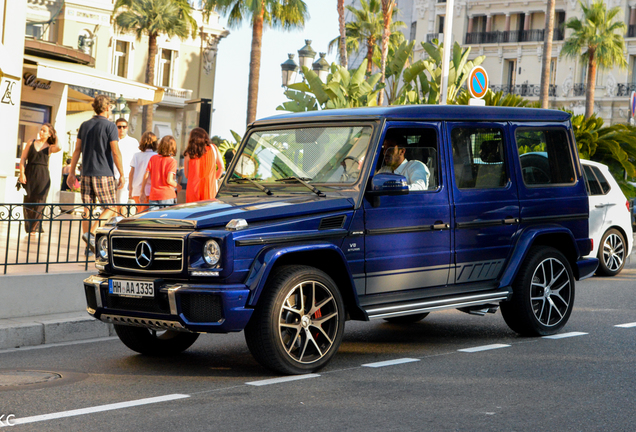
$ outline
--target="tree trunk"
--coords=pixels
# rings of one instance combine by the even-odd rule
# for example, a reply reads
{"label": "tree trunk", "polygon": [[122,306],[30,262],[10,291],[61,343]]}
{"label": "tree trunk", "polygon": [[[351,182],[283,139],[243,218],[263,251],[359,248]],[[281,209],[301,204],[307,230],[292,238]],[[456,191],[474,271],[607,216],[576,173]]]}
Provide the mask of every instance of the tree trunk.
{"label": "tree trunk", "polygon": [[260,11],[253,16],[252,43],[251,48],[249,77],[248,96],[247,112],[246,125],[255,121],[257,108],[259,84],[262,47],[263,21],[266,2],[262,1]]}
{"label": "tree trunk", "polygon": [[[388,48],[393,7],[394,7],[394,0],[382,0],[383,27],[384,25],[381,48],[381,83],[385,83],[386,73],[386,62],[388,54]],[[384,90],[379,92],[378,105],[382,106],[384,103]]]}
{"label": "tree trunk", "polygon": [[[157,52],[157,34],[151,34],[149,38],[148,57],[146,73],[146,83],[154,86],[155,74],[155,63]],[[142,126],[142,133],[148,131],[152,131],[153,125],[153,113],[154,115],[153,105],[144,105],[143,109]]]}
{"label": "tree trunk", "polygon": [[544,36],[544,43],[541,74],[541,81],[540,94],[541,108],[549,108],[549,90],[550,72],[552,49],[552,45],[554,29],[555,0],[548,0],[546,12]]}
{"label": "tree trunk", "polygon": [[375,44],[375,39],[372,37],[367,40],[367,70],[366,72],[368,76],[372,73],[373,61],[373,55]]}
{"label": "tree trunk", "polygon": [[589,51],[589,58],[586,85],[586,101],[585,118],[587,119],[591,117],[594,113],[595,82],[596,80],[596,71],[597,67],[595,57],[595,51],[591,49]]}
{"label": "tree trunk", "polygon": [[337,0],[337,7],[339,18],[340,45],[339,52],[340,50],[340,65],[346,69],[348,67],[348,63],[346,45],[345,15],[344,6],[344,0]]}

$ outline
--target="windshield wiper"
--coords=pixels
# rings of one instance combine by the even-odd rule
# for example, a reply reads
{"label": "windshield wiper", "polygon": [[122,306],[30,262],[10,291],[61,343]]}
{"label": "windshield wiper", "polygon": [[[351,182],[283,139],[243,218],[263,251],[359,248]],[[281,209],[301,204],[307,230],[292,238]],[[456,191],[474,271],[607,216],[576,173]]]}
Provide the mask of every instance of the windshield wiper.
{"label": "windshield wiper", "polygon": [[289,177],[284,178],[280,179],[277,179],[276,182],[290,181],[292,180],[299,183],[303,185],[320,197],[325,197],[326,195],[315,187],[307,182],[306,180],[312,180],[309,178],[302,178],[295,176],[291,176]]}
{"label": "windshield wiper", "polygon": [[273,194],[270,190],[259,183],[250,178],[233,178],[228,180],[228,184],[230,182],[238,182],[247,181],[254,185],[255,186],[268,195],[272,195]]}

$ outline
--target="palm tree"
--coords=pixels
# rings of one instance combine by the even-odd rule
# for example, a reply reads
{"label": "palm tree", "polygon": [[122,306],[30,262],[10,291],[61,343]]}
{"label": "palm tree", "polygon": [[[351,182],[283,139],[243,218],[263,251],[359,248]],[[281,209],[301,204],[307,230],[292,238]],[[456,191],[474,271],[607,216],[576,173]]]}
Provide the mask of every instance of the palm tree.
{"label": "palm tree", "polygon": [[[395,1],[393,0],[382,0],[383,30],[381,48],[381,78],[380,82],[384,84],[386,76],[386,63],[388,52],[390,33],[390,29]],[[384,92],[380,92],[378,104],[382,107],[384,100]]]}
{"label": "palm tree", "polygon": [[545,17],[544,44],[541,73],[540,100],[541,104],[541,108],[549,108],[549,87],[550,69],[552,48],[552,44],[554,28],[555,0],[547,0],[547,5]]}
{"label": "palm tree", "polygon": [[208,11],[215,7],[222,14],[227,16],[229,28],[237,28],[246,20],[250,20],[252,27],[252,37],[248,91],[247,118],[247,124],[252,123],[256,118],[261,58],[263,27],[264,23],[271,27],[289,30],[303,27],[305,22],[309,17],[306,4],[303,0],[205,0],[204,9]]}
{"label": "palm tree", "polygon": [[593,113],[595,86],[597,67],[608,69],[617,65],[623,69],[627,67],[627,62],[623,55],[625,45],[623,35],[627,29],[624,22],[614,20],[622,10],[617,6],[608,10],[603,0],[596,0],[590,5],[586,5],[579,0],[583,13],[582,19],[572,18],[566,22],[566,27],[574,31],[566,40],[560,53],[569,57],[578,58],[587,63],[586,104],[585,119],[589,118]]}
{"label": "palm tree", "polygon": [[[363,43],[366,49],[367,67],[367,74],[371,74],[373,65],[373,55],[379,41],[382,39],[384,31],[384,21],[382,16],[381,3],[382,0],[360,0],[361,5],[361,9],[357,9],[350,5],[346,7],[352,14],[353,20],[346,24],[346,49],[349,54],[356,52],[360,49],[360,44]],[[394,20],[398,12],[398,8],[394,8],[391,15],[392,21],[389,25],[390,35],[389,39],[391,43],[397,36],[398,29],[405,26],[404,22]],[[329,49],[331,50],[336,46],[340,47],[340,37],[329,42]]]}
{"label": "palm tree", "polygon": [[[122,31],[135,33],[138,41],[144,36],[148,36],[148,57],[146,69],[146,83],[154,86],[155,74],[155,61],[157,53],[157,38],[161,35],[165,35],[171,38],[176,36],[183,40],[190,35],[196,36],[198,28],[196,21],[190,14],[191,8],[187,0],[117,0],[114,7],[115,21],[115,26]],[[153,121],[153,109],[149,106],[144,106],[142,126],[143,132],[152,127]]]}
{"label": "palm tree", "polygon": [[344,10],[344,0],[337,0],[337,7],[339,19],[340,46],[339,50],[340,56],[340,65],[344,67],[345,69],[348,68],[348,63],[346,45],[345,15]]}

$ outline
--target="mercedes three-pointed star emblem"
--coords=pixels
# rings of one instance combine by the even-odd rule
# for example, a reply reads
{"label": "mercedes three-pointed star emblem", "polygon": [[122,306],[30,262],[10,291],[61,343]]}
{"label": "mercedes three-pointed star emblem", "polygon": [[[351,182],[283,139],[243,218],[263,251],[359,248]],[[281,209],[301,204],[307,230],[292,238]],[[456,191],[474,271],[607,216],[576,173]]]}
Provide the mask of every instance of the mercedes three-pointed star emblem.
{"label": "mercedes three-pointed star emblem", "polygon": [[151,264],[153,260],[153,251],[151,245],[146,241],[140,241],[137,245],[135,251],[135,259],[140,268],[148,268]]}

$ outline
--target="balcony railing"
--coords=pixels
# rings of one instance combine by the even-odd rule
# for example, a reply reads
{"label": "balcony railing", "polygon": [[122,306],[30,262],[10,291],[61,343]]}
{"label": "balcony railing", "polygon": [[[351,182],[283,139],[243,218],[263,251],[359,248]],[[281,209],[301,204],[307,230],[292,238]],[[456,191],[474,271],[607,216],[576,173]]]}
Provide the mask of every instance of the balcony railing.
{"label": "balcony railing", "polygon": [[576,83],[578,84],[574,84],[572,88],[572,92],[573,96],[577,97],[580,96],[585,96],[586,92],[586,84],[584,83]]}
{"label": "balcony railing", "polygon": [[164,87],[164,92],[165,96],[176,98],[184,99],[187,100],[192,99],[192,97],[193,91],[188,89],[182,89],[176,88]]}
{"label": "balcony railing", "polygon": [[619,97],[629,97],[633,91],[636,91],[636,83],[618,83],[617,86],[617,92],[616,96]]}
{"label": "balcony railing", "polygon": [[636,25],[629,25],[628,30],[627,38],[628,37],[636,37]]}
{"label": "balcony railing", "polygon": [[[540,97],[540,84],[534,84],[522,83],[524,84],[500,85],[491,85],[490,87],[493,92],[497,92],[500,91],[504,93],[504,95],[513,94],[524,97]],[[557,94],[557,85],[549,85],[548,93],[549,97],[555,97]]]}
{"label": "balcony railing", "polygon": [[[523,30],[505,31],[483,32],[476,32],[466,33],[466,44],[506,43],[525,42],[539,42],[544,40],[545,29],[538,29],[534,30]],[[563,40],[564,36],[563,31],[559,29],[555,29],[553,35],[553,40]]]}
{"label": "balcony railing", "polygon": [[430,43],[434,39],[438,39],[439,42],[442,43],[444,34],[442,33],[428,33],[426,37],[426,41]]}

